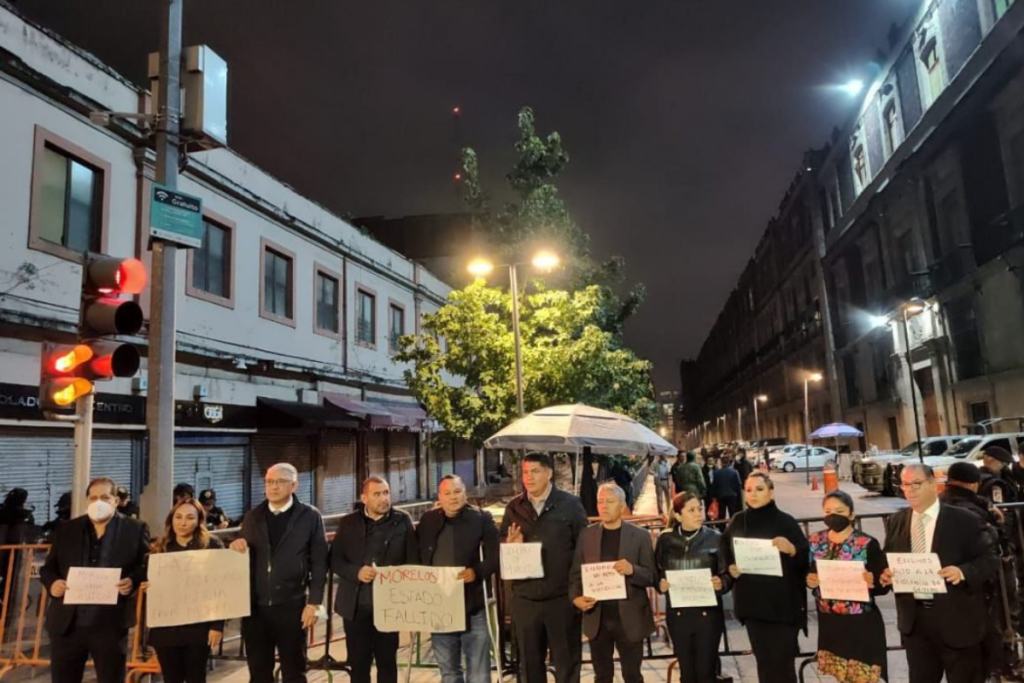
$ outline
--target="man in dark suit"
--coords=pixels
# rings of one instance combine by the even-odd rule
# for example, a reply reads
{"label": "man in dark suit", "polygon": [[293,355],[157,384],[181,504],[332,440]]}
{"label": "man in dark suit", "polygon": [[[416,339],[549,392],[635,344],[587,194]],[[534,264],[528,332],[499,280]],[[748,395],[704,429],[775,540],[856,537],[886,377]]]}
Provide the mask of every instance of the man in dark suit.
{"label": "man in dark suit", "polygon": [[331,571],[339,577],[334,609],[343,620],[352,683],[370,683],[371,666],[375,663],[377,668],[377,683],[396,683],[399,633],[377,631],[374,624],[373,583],[379,567],[419,563],[419,553],[414,526],[408,513],[391,508],[389,483],[381,477],[372,476],[363,481],[361,497],[362,508],[340,519],[331,550]]}
{"label": "man in dark suit", "polygon": [[323,601],[328,564],[328,545],[321,513],[315,508],[300,502],[294,495],[298,482],[298,471],[292,464],[280,463],[268,468],[265,479],[266,500],[246,514],[242,522],[241,537],[232,542],[230,549],[240,552],[249,552],[251,568],[252,615],[242,621],[251,683],[274,683],[275,651],[280,659],[282,683],[306,683],[306,629],[314,626]]}
{"label": "man in dark suit", "polygon": [[579,533],[586,527],[587,517],[579,498],[553,487],[553,463],[547,453],[533,452],[527,454],[522,460],[522,478],[524,493],[510,500],[503,516],[500,535],[509,543],[542,543],[542,560],[543,577],[513,581],[509,609],[518,644],[520,679],[526,683],[544,683],[548,680],[546,662],[550,651],[557,683],[580,683],[581,648],[580,615],[568,598],[569,575]]}
{"label": "man in dark suit", "polygon": [[[601,485],[598,494],[598,509],[602,521],[583,530],[580,534],[570,575],[569,594],[574,604],[583,614],[583,632],[589,639],[596,683],[611,683],[614,675],[614,650],[618,650],[624,683],[642,683],[641,666],[643,655],[643,641],[655,628],[647,589],[655,584],[657,576],[651,538],[648,532],[634,525],[621,521],[626,509],[626,495],[614,482]],[[615,571],[624,577],[627,597],[619,600],[597,601],[583,592],[582,565],[613,561]]]}
{"label": "man in dark suit", "polygon": [[[70,520],[55,528],[51,549],[40,572],[40,578],[51,598],[46,623],[52,645],[51,678],[54,683],[81,683],[87,658],[93,657],[98,683],[123,683],[125,676],[128,629],[134,624],[135,602],[131,597],[145,577],[144,561],[150,545],[145,526],[140,522],[117,514],[117,484],[109,478],[97,478],[87,488],[87,514]],[[67,605],[64,601],[70,590],[67,581],[69,570],[75,567],[121,569],[121,579],[117,586],[119,597],[116,605]]]}
{"label": "man in dark suit", "polygon": [[[970,512],[940,503],[937,486],[932,469],[925,464],[906,465],[901,473],[901,486],[910,507],[894,514],[887,523],[885,551],[893,553],[936,553],[942,566],[939,574],[947,583],[947,594],[896,594],[898,626],[905,643],[911,683],[939,683],[944,673],[948,683],[977,683],[984,679],[982,643],[988,630],[988,616],[984,596],[987,584],[996,576],[998,561],[990,534],[986,533],[980,520]],[[880,578],[883,585],[892,584],[892,572],[887,568]]]}

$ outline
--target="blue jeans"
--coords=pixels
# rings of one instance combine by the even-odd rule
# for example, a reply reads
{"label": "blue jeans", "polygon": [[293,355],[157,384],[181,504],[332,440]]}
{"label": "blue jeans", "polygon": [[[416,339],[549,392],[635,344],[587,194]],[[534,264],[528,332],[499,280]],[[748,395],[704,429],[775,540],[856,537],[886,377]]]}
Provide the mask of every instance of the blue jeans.
{"label": "blue jeans", "polygon": [[[436,659],[440,669],[442,683],[489,683],[491,678],[490,641],[486,620],[487,610],[483,609],[475,614],[467,617],[468,630],[461,632],[432,634],[431,638]],[[466,672],[464,676],[462,661],[464,656],[466,661]]]}

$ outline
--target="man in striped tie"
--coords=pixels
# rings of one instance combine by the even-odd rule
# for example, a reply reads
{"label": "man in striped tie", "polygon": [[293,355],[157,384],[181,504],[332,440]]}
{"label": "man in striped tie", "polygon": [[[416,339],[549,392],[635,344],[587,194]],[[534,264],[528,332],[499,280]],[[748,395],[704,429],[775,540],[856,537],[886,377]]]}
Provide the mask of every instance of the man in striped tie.
{"label": "man in striped tie", "polygon": [[[981,644],[988,627],[984,596],[987,583],[996,577],[998,559],[990,535],[984,531],[982,523],[972,513],[941,503],[938,499],[938,489],[932,469],[925,464],[909,464],[901,472],[901,486],[910,507],[896,513],[888,520],[884,550],[888,553],[935,553],[941,567],[939,574],[946,582],[947,593],[896,593],[898,626],[906,648],[911,683],[939,683],[944,673],[948,683],[979,683],[985,679]],[[883,585],[892,585],[892,571],[887,568],[880,578]]]}

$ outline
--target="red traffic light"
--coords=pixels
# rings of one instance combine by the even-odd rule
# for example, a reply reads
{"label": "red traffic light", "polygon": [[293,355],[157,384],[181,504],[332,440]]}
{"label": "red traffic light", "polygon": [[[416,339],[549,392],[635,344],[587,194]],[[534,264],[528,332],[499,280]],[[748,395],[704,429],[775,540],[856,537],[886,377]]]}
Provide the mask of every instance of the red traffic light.
{"label": "red traffic light", "polygon": [[70,374],[83,364],[91,360],[94,355],[93,350],[88,345],[78,345],[72,348],[59,347],[55,354],[45,359],[44,362],[48,363],[50,369],[53,373],[60,374]]}
{"label": "red traffic light", "polygon": [[83,293],[92,292],[103,294],[137,294],[142,292],[148,280],[146,268],[140,260],[133,258],[123,258],[93,255],[89,257],[83,282]]}

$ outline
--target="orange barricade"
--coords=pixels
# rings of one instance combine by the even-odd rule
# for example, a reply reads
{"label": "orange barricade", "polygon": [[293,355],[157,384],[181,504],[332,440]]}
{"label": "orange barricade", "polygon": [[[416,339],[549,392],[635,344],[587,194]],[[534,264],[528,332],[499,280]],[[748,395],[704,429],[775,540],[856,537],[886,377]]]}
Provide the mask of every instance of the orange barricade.
{"label": "orange barricade", "polygon": [[823,483],[825,492],[828,493],[839,489],[839,484],[837,472],[834,468],[830,466],[823,467]]}

